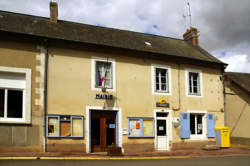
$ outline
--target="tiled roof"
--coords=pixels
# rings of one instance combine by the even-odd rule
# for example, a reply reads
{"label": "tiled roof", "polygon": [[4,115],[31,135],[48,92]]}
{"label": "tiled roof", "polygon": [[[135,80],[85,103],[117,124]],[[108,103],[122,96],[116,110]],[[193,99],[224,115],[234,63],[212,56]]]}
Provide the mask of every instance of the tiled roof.
{"label": "tiled roof", "polygon": [[190,44],[183,40],[166,37],[147,34],[135,32],[116,29],[83,24],[59,20],[56,24],[50,22],[49,18],[27,15],[2,11],[0,11],[0,32],[9,32],[27,35],[70,41],[74,41],[84,43],[98,45],[107,46],[132,50],[139,51],[147,52],[155,54],[159,54],[168,56],[181,57],[203,61],[210,63],[215,63],[220,65],[225,66],[225,64],[214,57],[206,51],[198,46],[194,46]]}

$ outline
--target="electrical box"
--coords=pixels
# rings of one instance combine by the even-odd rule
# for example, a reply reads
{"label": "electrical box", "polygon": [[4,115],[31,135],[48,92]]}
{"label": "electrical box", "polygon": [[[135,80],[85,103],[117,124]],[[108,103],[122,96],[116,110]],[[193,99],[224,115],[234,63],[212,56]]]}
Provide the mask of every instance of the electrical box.
{"label": "electrical box", "polygon": [[175,116],[172,120],[174,127],[179,127],[180,121],[180,119],[176,117]]}

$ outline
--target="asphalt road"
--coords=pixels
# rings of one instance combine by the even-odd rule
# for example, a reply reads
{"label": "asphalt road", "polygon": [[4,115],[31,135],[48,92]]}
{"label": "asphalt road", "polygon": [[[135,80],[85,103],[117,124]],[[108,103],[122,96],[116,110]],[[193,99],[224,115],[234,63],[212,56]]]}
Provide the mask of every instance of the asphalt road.
{"label": "asphalt road", "polygon": [[210,157],[206,158],[197,158],[177,159],[173,159],[151,160],[98,160],[0,160],[0,165],[3,166],[34,166],[32,165],[39,166],[93,166],[196,166],[194,165],[201,166],[250,166],[250,157]]}

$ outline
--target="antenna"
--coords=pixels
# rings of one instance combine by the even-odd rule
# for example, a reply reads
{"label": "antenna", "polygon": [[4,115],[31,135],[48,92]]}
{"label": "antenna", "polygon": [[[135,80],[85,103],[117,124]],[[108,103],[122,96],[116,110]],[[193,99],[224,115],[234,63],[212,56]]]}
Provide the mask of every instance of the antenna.
{"label": "antenna", "polygon": [[[188,14],[187,15],[183,14],[184,21],[185,20],[186,20],[186,17],[189,17],[189,22],[190,26],[192,26],[191,13],[191,7],[189,2],[187,2],[188,10]],[[187,21],[185,21],[185,22],[186,22]]]}
{"label": "antenna", "polygon": [[187,4],[189,8],[189,13],[190,14],[186,15],[190,17],[190,26],[192,26],[191,15],[191,7],[189,2],[187,2]]}

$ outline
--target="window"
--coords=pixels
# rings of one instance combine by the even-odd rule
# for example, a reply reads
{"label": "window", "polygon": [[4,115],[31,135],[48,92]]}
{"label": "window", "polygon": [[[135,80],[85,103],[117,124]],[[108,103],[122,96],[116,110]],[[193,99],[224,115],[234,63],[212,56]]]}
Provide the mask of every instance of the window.
{"label": "window", "polygon": [[0,67],[0,123],[30,123],[31,112],[30,108],[31,80],[31,70],[29,69],[16,68],[4,67]]}
{"label": "window", "polygon": [[62,115],[61,115],[47,115],[46,125],[47,127],[47,137],[83,137],[83,116]]}
{"label": "window", "polygon": [[154,137],[154,119],[152,118],[143,118],[129,117],[128,120],[128,137]]}
{"label": "window", "polygon": [[189,111],[189,113],[181,113],[181,138],[201,139],[206,139],[211,137],[211,138],[215,137],[214,118],[214,114],[209,114],[205,112],[207,111]]}
{"label": "window", "polygon": [[113,59],[108,59],[110,58],[105,59],[105,58],[94,57],[92,60],[92,89],[99,90],[100,90],[104,88],[108,90],[114,90],[115,88],[115,83],[114,79],[115,73],[114,68],[115,70],[115,64]]}
{"label": "window", "polygon": [[202,87],[201,85],[202,81],[201,72],[199,71],[191,70],[187,70],[186,72],[186,76],[187,96],[201,96],[202,94]]}
{"label": "window", "polygon": [[197,136],[198,135],[203,135],[204,131],[203,133],[203,116],[205,115],[199,114],[190,114],[190,129],[191,135]]}
{"label": "window", "polygon": [[113,63],[109,62],[96,61],[96,80],[95,84],[96,83],[95,87],[98,88],[103,87],[108,88],[112,88],[112,64]]}
{"label": "window", "polygon": [[170,68],[166,66],[158,65],[152,65],[152,82],[153,87],[152,87],[154,95],[155,94],[162,94],[162,93],[166,94],[170,94]]}

